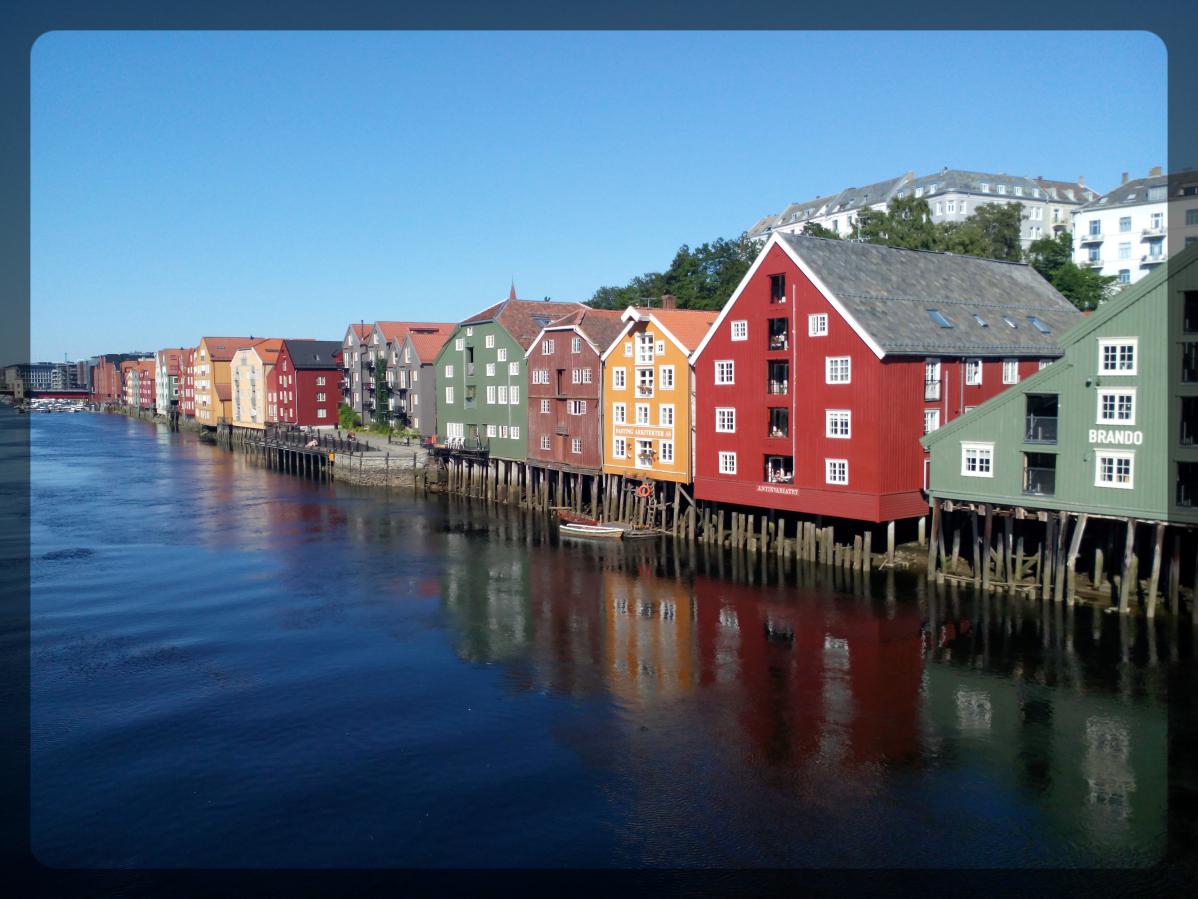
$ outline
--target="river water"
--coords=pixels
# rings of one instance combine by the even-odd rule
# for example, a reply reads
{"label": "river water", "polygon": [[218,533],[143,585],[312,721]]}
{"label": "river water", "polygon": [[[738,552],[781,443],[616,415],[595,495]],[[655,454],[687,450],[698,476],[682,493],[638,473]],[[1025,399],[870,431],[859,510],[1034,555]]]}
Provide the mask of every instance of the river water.
{"label": "river water", "polygon": [[925,586],[914,577],[880,573],[865,583],[807,567],[748,564],[670,545],[600,546],[551,540],[511,510],[306,482],[150,423],[111,415],[32,415],[32,847],[43,864],[69,867],[1084,866],[1146,867],[1193,860],[1196,782],[1192,634],[1104,616]]}

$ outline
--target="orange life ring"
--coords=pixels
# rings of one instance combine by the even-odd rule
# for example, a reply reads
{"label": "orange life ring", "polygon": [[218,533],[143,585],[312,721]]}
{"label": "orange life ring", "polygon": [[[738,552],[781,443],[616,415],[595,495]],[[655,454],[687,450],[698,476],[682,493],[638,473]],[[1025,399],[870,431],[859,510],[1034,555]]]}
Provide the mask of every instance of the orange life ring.
{"label": "orange life ring", "polygon": [[652,489],[647,484],[643,484],[636,488],[636,496],[643,498],[649,498],[652,494]]}

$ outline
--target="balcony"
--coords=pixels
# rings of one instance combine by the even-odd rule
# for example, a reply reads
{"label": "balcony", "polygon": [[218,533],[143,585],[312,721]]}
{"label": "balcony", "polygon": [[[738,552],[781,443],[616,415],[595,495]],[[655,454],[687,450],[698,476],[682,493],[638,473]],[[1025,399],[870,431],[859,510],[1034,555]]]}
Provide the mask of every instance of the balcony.
{"label": "balcony", "polygon": [[1154,265],[1162,263],[1167,260],[1168,254],[1164,252],[1156,254],[1146,254],[1141,257],[1141,265],[1144,266]]}
{"label": "balcony", "polygon": [[788,319],[784,318],[774,318],[768,320],[768,342],[767,346],[769,351],[784,351],[788,349]]}
{"label": "balcony", "polygon": [[476,372],[476,363],[472,362],[467,362],[465,365],[465,373],[467,377],[471,377],[475,376]]}
{"label": "balcony", "polygon": [[771,379],[768,383],[768,394],[773,395],[788,395],[788,382]]}
{"label": "balcony", "polygon": [[1163,225],[1156,227],[1150,227],[1142,229],[1142,239],[1145,240],[1160,237],[1164,237],[1166,233],[1166,229]]}
{"label": "balcony", "polygon": [[1023,494],[1037,496],[1055,496],[1055,467],[1027,467],[1025,471]]}
{"label": "balcony", "polygon": [[767,366],[767,393],[771,395],[787,395],[789,390],[789,363],[781,361],[768,361]]}
{"label": "balcony", "polygon": [[557,436],[561,436],[563,437],[568,436],[568,426],[563,424],[555,425],[554,432]]}
{"label": "balcony", "polygon": [[654,395],[653,384],[651,383],[638,383],[635,388],[635,393],[638,398],[650,398]]}
{"label": "balcony", "polygon": [[1025,420],[1025,443],[1046,444],[1056,444],[1058,430],[1057,426],[1058,420],[1055,416],[1046,416],[1028,415]]}
{"label": "balcony", "polygon": [[1103,242],[1104,238],[1103,234],[1100,232],[1091,232],[1080,236],[1080,244],[1094,244]]}
{"label": "balcony", "polygon": [[1180,507],[1192,508],[1198,505],[1198,463],[1186,462],[1178,462],[1178,480],[1176,486],[1176,505]]}
{"label": "balcony", "polygon": [[1105,264],[1101,258],[1094,258],[1092,259],[1087,259],[1083,264],[1088,267],[1100,269]]}
{"label": "balcony", "polygon": [[1181,382],[1189,384],[1198,383],[1198,342],[1190,341],[1182,343]]}
{"label": "balcony", "polygon": [[763,483],[790,484],[794,481],[793,456],[766,456],[763,474]]}
{"label": "balcony", "polygon": [[1179,445],[1186,447],[1194,446],[1198,441],[1198,397],[1182,397],[1181,406]]}
{"label": "balcony", "polygon": [[938,401],[941,397],[941,381],[937,379],[935,380],[925,380],[924,401]]}

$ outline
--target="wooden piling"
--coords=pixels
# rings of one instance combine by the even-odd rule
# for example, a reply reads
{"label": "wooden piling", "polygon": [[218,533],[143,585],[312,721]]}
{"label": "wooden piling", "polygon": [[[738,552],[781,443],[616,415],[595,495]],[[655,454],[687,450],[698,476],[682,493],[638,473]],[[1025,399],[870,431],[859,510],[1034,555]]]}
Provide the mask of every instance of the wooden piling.
{"label": "wooden piling", "polygon": [[982,591],[990,590],[990,563],[993,522],[993,505],[984,503],[984,523],[982,553]]}
{"label": "wooden piling", "polygon": [[[930,576],[935,576],[937,569],[938,534],[941,528],[941,504],[939,498],[933,498],[931,502],[931,538],[928,542],[927,571]],[[923,534],[920,534],[920,546],[924,545]],[[924,519],[921,517],[920,521],[921,525]]]}
{"label": "wooden piling", "polygon": [[1161,561],[1166,524],[1162,522],[1156,522],[1155,529],[1153,557],[1148,590],[1146,614],[1148,619],[1154,618],[1156,609],[1156,596],[1161,566]]}
{"label": "wooden piling", "polygon": [[1066,591],[1066,603],[1072,607],[1076,598],[1075,578],[1076,574],[1076,563],[1088,518],[1087,514],[1083,513],[1078,516],[1070,543],[1066,565],[1067,578]]}
{"label": "wooden piling", "polygon": [[1134,552],[1135,531],[1137,523],[1136,518],[1127,518],[1126,534],[1119,594],[1119,610],[1121,614],[1127,614],[1130,610],[1130,593]]}
{"label": "wooden piling", "polygon": [[888,564],[893,565],[895,561],[895,540],[896,522],[892,520],[887,523],[887,560]]}
{"label": "wooden piling", "polygon": [[[1180,588],[1180,569],[1181,537],[1180,533],[1175,533],[1168,577],[1168,593],[1170,613],[1175,617],[1179,614],[1180,606],[1179,594]],[[1198,581],[1196,581],[1195,590],[1198,594]]]}

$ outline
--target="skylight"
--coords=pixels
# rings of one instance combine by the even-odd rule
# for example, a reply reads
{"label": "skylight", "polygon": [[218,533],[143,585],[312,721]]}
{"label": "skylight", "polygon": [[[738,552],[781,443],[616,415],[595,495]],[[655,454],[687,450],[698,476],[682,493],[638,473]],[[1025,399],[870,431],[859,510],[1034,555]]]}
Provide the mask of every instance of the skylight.
{"label": "skylight", "polygon": [[975,313],[973,316],[980,326],[984,327],[988,327],[988,323],[979,315]]}
{"label": "skylight", "polygon": [[1012,328],[1016,328],[1017,326],[1015,322],[1009,317],[1003,316],[1003,321],[1007,324]]}
{"label": "skylight", "polygon": [[1050,333],[1050,329],[1044,322],[1034,315],[1029,315],[1027,318],[1030,323],[1041,333],[1045,334]]}
{"label": "skylight", "polygon": [[929,309],[928,314],[933,321],[942,328],[948,329],[954,327],[939,310]]}

